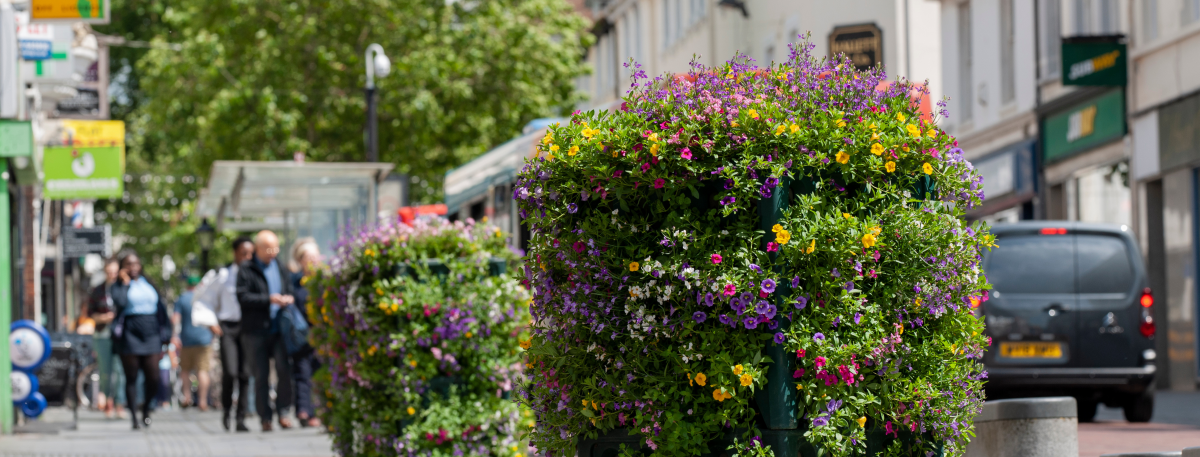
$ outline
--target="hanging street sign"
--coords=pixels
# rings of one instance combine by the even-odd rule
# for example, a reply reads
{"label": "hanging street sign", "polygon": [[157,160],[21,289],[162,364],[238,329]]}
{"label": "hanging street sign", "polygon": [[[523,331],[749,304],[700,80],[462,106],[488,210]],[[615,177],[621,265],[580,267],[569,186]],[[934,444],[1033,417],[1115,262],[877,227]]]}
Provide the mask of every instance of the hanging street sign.
{"label": "hanging street sign", "polygon": [[59,133],[60,144],[67,146],[113,146],[124,145],[125,135],[125,126],[123,121],[68,120],[60,120],[61,126]]}
{"label": "hanging street sign", "polygon": [[36,22],[83,22],[95,24],[109,24],[111,0],[31,0],[31,21]]}
{"label": "hanging street sign", "polygon": [[0,157],[28,157],[32,156],[33,142],[32,129],[30,121],[18,121],[0,120]]}
{"label": "hanging street sign", "polygon": [[69,199],[112,198],[121,197],[123,189],[124,157],[124,146],[101,146],[97,147],[77,146],[44,147],[43,159],[44,181],[44,194],[47,198],[60,200]]}
{"label": "hanging street sign", "polygon": [[1103,37],[1074,37],[1064,38],[1061,45],[1062,65],[1062,84],[1084,86],[1124,86],[1127,82],[1127,54],[1126,45],[1120,41],[1120,36],[1105,36]]}
{"label": "hanging street sign", "polygon": [[63,225],[62,229],[63,243],[63,257],[76,258],[85,256],[89,254],[98,254],[106,258],[111,256],[111,227],[108,223],[98,227],[78,227]]}
{"label": "hanging street sign", "polygon": [[829,56],[836,56],[844,53],[858,70],[865,71],[883,62],[883,34],[881,29],[873,23],[835,27],[829,36]]}
{"label": "hanging street sign", "polygon": [[1124,98],[1124,92],[1120,89],[1113,89],[1105,93],[1077,104],[1061,112],[1051,115],[1044,120],[1043,159],[1045,163],[1051,163],[1123,137],[1126,132]]}

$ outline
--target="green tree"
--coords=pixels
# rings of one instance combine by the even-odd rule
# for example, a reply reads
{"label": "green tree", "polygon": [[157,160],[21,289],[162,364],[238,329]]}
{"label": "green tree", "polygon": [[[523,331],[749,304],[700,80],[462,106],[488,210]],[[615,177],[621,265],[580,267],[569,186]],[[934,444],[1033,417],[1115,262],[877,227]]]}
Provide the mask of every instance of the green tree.
{"label": "green tree", "polygon": [[587,71],[581,56],[590,41],[585,22],[564,0],[356,0],[182,0],[171,3],[162,15],[168,35],[160,33],[153,48],[138,62],[140,89],[148,96],[134,114],[132,125],[131,161],[207,173],[213,160],[281,160],[299,151],[316,161],[365,161],[363,138],[365,67],[362,55],[368,44],[380,42],[393,62],[392,75],[377,79],[380,158],[397,164],[397,170],[418,176],[428,187],[414,189],[417,198],[427,202],[441,199],[440,180],[447,170],[516,135],[524,124],[535,118],[562,114],[580,100],[572,81]]}

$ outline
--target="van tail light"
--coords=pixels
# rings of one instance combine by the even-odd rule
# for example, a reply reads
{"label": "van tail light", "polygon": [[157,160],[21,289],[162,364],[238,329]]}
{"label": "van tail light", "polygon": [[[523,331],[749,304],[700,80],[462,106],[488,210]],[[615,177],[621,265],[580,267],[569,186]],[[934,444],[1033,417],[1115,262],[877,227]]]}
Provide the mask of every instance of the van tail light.
{"label": "van tail light", "polygon": [[1042,228],[1039,232],[1043,235],[1067,235],[1067,228],[1053,228],[1049,227],[1047,228]]}
{"label": "van tail light", "polygon": [[1144,290],[1139,302],[1142,307],[1142,319],[1139,328],[1140,333],[1147,338],[1152,338],[1156,332],[1156,326],[1152,316],[1151,308],[1154,302],[1151,289],[1147,287]]}

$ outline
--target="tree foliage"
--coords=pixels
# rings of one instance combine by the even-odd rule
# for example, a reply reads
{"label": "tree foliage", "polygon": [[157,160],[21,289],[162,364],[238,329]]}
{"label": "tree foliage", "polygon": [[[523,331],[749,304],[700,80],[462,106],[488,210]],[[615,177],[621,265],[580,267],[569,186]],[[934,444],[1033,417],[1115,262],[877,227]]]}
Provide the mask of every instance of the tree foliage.
{"label": "tree foliage", "polygon": [[579,100],[572,81],[586,71],[581,56],[589,41],[584,22],[564,0],[410,1],[265,0],[183,0],[171,3],[163,14],[166,31],[155,39],[155,46],[138,62],[140,89],[149,96],[134,115],[132,154],[179,169],[207,171],[214,160],[281,160],[299,152],[316,161],[365,161],[363,130],[365,119],[363,52],[370,43],[380,43],[393,61],[392,74],[377,80],[380,159],[398,164],[397,171],[417,175],[425,185],[413,188],[419,199],[430,201],[440,197],[440,177],[449,169],[514,136],[531,119],[562,113]]}

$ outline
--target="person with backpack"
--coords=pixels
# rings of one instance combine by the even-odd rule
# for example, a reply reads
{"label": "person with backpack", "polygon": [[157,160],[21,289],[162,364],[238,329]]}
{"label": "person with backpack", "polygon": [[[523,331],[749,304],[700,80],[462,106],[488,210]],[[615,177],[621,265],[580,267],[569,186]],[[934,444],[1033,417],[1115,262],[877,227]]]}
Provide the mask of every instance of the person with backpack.
{"label": "person with backpack", "polygon": [[281,310],[279,323],[281,338],[292,361],[296,400],[296,416],[302,427],[320,427],[320,420],[316,416],[312,377],[313,373],[320,367],[314,350],[308,342],[308,331],[310,324],[307,314],[307,300],[310,292],[304,287],[305,277],[316,268],[320,260],[319,249],[314,238],[306,237],[294,241],[289,264],[293,293],[295,304]]}

